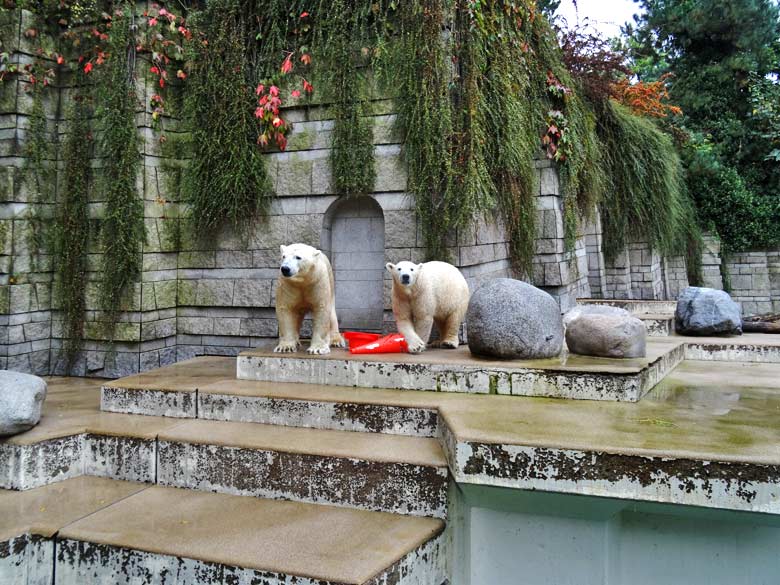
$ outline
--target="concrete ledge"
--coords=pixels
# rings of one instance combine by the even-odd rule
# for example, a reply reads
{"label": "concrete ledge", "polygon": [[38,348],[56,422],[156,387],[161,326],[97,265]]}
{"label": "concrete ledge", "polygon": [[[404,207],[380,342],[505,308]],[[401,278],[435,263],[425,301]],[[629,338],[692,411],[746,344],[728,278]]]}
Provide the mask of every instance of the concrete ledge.
{"label": "concrete ledge", "polygon": [[102,386],[101,397],[101,411],[129,414],[140,414],[180,418],[195,418],[197,414],[197,391],[125,388],[115,383],[110,383]]}
{"label": "concrete ledge", "polygon": [[614,360],[566,354],[554,359],[527,361],[500,361],[475,358],[463,347],[453,351],[431,350],[419,355],[405,354],[354,355],[344,350],[336,350],[325,356],[313,356],[300,352],[293,354],[275,354],[266,348],[242,352],[237,359],[237,377],[242,380],[348,386],[364,388],[383,388],[464,393],[493,394],[636,402],[684,358],[679,341],[648,346],[648,359]]}
{"label": "concrete ledge", "polygon": [[198,418],[212,420],[261,423],[265,424],[359,432],[367,432],[420,437],[436,437],[438,433],[438,415],[436,409],[431,409],[351,402],[301,400],[286,398],[276,398],[264,396],[244,396],[203,390],[198,393]]}
{"label": "concrete ledge", "polygon": [[780,514],[780,466],[657,457],[645,457],[593,451],[583,451],[524,446],[457,442],[445,429],[445,440],[449,446],[447,450],[454,477],[457,482],[532,490],[599,496],[775,514]]}
{"label": "concrete ledge", "polygon": [[685,353],[686,359],[692,360],[760,363],[780,363],[780,340],[770,339],[777,336],[766,335],[769,344],[765,345],[746,343],[740,343],[739,338],[719,343],[710,341],[699,343],[689,341],[686,345]]}

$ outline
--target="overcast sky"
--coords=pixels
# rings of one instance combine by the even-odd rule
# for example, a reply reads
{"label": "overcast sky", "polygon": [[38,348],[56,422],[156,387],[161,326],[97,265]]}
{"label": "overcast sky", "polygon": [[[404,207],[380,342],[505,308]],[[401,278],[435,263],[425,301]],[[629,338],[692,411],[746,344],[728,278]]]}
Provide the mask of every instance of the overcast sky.
{"label": "overcast sky", "polygon": [[558,14],[565,18],[570,25],[576,24],[579,18],[580,23],[587,18],[591,25],[604,34],[609,37],[617,36],[621,25],[627,21],[633,21],[633,15],[639,10],[638,5],[632,0],[577,0],[577,7],[576,11],[572,0],[562,0]]}

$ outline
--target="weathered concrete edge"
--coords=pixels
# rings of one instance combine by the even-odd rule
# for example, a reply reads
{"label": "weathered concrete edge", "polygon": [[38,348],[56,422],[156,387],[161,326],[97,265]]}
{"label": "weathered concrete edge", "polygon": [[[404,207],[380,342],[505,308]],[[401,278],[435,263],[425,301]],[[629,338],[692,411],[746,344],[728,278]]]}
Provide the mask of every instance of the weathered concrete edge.
{"label": "weathered concrete edge", "polygon": [[21,583],[28,585],[52,585],[54,576],[53,569],[53,562],[55,555],[55,540],[27,532],[0,542],[0,583],[14,584]]}
{"label": "weathered concrete edge", "polygon": [[0,466],[0,488],[23,491],[81,476],[93,476],[145,483],[155,483],[156,473],[156,439],[107,435],[86,432],[24,445],[0,443],[0,462],[10,464]]}
{"label": "weathered concrete edge", "polygon": [[[249,448],[159,439],[157,455],[157,485],[237,495],[311,503],[442,519],[446,519],[447,507],[448,468],[416,464],[367,460]],[[242,474],[243,469],[252,473]]]}
{"label": "weathered concrete edge", "polygon": [[484,485],[507,488],[553,492],[675,504],[780,515],[780,466],[641,456],[515,445],[506,445],[460,442],[450,433],[445,431],[443,439],[452,474],[457,483]]}
{"label": "weathered concrete edge", "polygon": [[128,414],[134,414],[180,418],[197,418],[197,389],[186,391],[176,391],[172,390],[127,388],[113,385],[103,385],[101,389],[101,411]]}
{"label": "weathered concrete edge", "polygon": [[454,367],[444,364],[405,364],[374,362],[363,362],[355,360],[324,360],[290,357],[239,355],[237,359],[237,379],[271,382],[283,382],[346,386],[366,388],[387,388],[407,390],[534,396],[577,399],[637,401],[640,396],[638,384],[639,374],[588,373],[531,369],[461,366]]}
{"label": "weathered concrete edge", "polygon": [[686,342],[685,359],[692,360],[761,363],[780,363],[780,346],[748,344],[724,340],[724,343],[702,342]]}
{"label": "weathered concrete edge", "polygon": [[438,436],[438,410],[424,408],[340,401],[318,401],[260,396],[240,396],[228,394],[199,392],[197,412],[200,419],[253,423],[357,432],[369,432],[430,438]]}
{"label": "weathered concrete edge", "polygon": [[[67,538],[58,538],[56,550],[56,574],[66,582],[132,582],[146,578],[149,574],[158,575],[165,573],[176,576],[178,585],[200,585],[204,583],[263,583],[267,585],[289,585],[292,581],[299,585],[349,585],[305,575],[284,574],[261,569],[235,566],[209,560],[201,560]],[[435,585],[446,582],[446,553],[444,536],[440,533],[409,552],[379,573],[365,581],[363,585]]]}

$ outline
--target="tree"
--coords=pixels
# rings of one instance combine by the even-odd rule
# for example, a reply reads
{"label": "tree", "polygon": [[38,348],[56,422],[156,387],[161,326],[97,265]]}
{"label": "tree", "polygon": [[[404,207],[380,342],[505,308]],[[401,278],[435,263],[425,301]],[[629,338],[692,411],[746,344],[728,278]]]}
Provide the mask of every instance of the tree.
{"label": "tree", "polygon": [[[777,77],[780,72],[780,8],[775,0],[636,0],[644,12],[635,18],[635,24],[624,27],[624,44],[629,50],[634,68],[647,80],[659,79],[663,74],[671,74],[668,81],[671,100],[683,109],[683,125],[695,136],[688,147],[697,149],[697,164],[689,166],[689,185],[707,221],[724,227],[723,219],[712,215],[738,215],[735,210],[753,207],[765,217],[760,221],[746,221],[745,229],[780,222],[780,171],[777,164],[780,111],[773,103],[780,94]],[[740,239],[740,244],[767,245],[766,238],[757,228],[752,236]],[[749,200],[756,204],[747,207],[742,203]],[[702,157],[711,159],[707,164],[701,164]],[[703,168],[718,171],[704,173]],[[732,189],[738,183],[741,189]]]}

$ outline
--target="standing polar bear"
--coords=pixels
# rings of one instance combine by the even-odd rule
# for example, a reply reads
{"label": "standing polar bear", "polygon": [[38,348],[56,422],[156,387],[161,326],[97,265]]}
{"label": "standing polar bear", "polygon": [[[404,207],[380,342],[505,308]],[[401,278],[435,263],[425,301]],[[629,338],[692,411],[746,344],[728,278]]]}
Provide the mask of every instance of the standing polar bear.
{"label": "standing polar bear", "polygon": [[439,347],[453,349],[459,346],[458,332],[467,310],[470,296],[468,285],[463,276],[457,268],[448,263],[436,261],[419,264],[403,261],[397,264],[387,263],[386,267],[393,277],[392,296],[392,307],[398,330],[405,337],[410,352],[417,353],[424,351],[435,321],[440,336]]}
{"label": "standing polar bear", "polygon": [[345,339],[340,335],[335,306],[335,289],[333,272],[328,258],[319,250],[305,244],[298,243],[280,247],[282,257],[276,295],[276,312],[279,330],[279,342],[273,352],[296,352],[299,346],[299,334],[302,322],[307,312],[311,312],[313,321],[312,338],[308,353],[315,354],[329,354],[331,346],[346,347]]}

